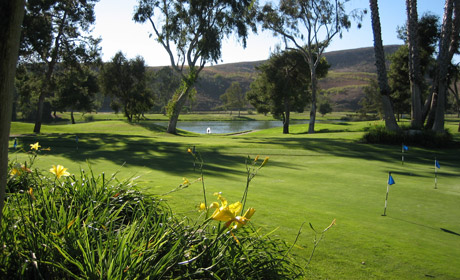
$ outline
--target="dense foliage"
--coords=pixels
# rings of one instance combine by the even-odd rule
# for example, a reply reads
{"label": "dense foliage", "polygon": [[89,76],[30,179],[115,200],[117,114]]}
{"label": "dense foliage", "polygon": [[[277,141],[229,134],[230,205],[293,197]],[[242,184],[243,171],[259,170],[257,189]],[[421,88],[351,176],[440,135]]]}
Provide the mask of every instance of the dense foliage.
{"label": "dense foliage", "polygon": [[[259,74],[255,81],[251,84],[251,89],[247,95],[249,102],[256,108],[259,113],[271,113],[274,117],[283,120],[283,133],[289,133],[289,126],[290,112],[302,112],[306,106],[311,100],[311,91],[308,90],[311,80],[309,66],[300,52],[296,51],[286,51],[273,54],[267,62],[258,67]],[[318,77],[323,77],[327,75],[329,65],[323,57],[316,69]]]}
{"label": "dense foliage", "polygon": [[147,88],[145,60],[139,56],[134,59],[129,60],[119,51],[109,63],[105,64],[100,73],[100,80],[102,92],[106,95],[112,97],[111,107],[116,113],[121,109],[128,120],[131,122],[135,119],[139,119],[144,113],[148,112],[153,105],[153,93]]}
{"label": "dense foliage", "polygon": [[[134,188],[132,180],[119,182],[114,175],[107,177],[103,174],[96,176],[90,171],[80,170],[79,174],[71,175],[62,165],[53,166],[47,174],[31,168],[35,159],[42,151],[38,142],[31,145],[30,160],[23,164],[16,162],[10,162],[6,205],[0,231],[0,242],[2,246],[0,253],[0,278],[29,279],[141,279],[149,278],[154,279],[295,279],[304,272],[289,256],[290,249],[283,241],[263,235],[244,218],[250,215],[231,220],[240,221],[241,225],[229,228],[228,223],[216,223],[212,220],[225,221],[234,205],[242,206],[239,201],[226,207],[227,201],[219,195],[222,205],[210,218],[198,217],[196,221],[187,221],[173,215],[167,204],[159,198],[141,193]],[[191,183],[187,180],[181,186],[186,187]],[[254,167],[259,169],[266,163],[267,159],[258,167]]]}

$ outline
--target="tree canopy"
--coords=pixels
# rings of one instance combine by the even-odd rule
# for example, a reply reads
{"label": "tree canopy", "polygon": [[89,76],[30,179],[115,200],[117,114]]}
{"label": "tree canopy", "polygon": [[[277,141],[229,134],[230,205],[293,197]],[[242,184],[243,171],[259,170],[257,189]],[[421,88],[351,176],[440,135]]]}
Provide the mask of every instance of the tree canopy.
{"label": "tree canopy", "polygon": [[100,39],[96,39],[90,36],[91,28],[95,21],[94,7],[98,0],[73,1],[63,1],[53,0],[45,1],[36,0],[32,1],[27,1],[22,29],[22,36],[20,53],[22,62],[42,63],[46,66],[41,79],[43,80],[42,87],[39,93],[36,121],[34,129],[35,134],[40,132],[45,98],[54,95],[55,89],[53,86],[53,81],[56,67],[59,63],[64,64],[89,63],[99,58],[99,54],[100,50],[98,46]]}
{"label": "tree canopy", "polygon": [[239,82],[235,81],[228,87],[224,94],[220,96],[221,101],[225,104],[222,105],[226,108],[231,109],[237,109],[239,112],[238,116],[240,116],[240,112],[243,107],[245,106],[246,102],[246,94],[241,87]]}
{"label": "tree canopy", "polygon": [[224,37],[234,33],[242,40],[243,46],[245,46],[249,30],[256,28],[252,20],[254,1],[244,0],[211,1],[207,0],[177,0],[171,1],[149,0],[138,0],[138,5],[135,9],[134,20],[141,23],[148,22],[152,25],[154,39],[161,44],[169,56],[172,68],[181,76],[181,86],[172,98],[168,106],[169,121],[167,133],[176,133],[176,126],[180,112],[187,99],[193,92],[193,87],[197,80],[199,74],[206,63],[217,63],[221,57],[222,43]]}
{"label": "tree canopy", "polygon": [[141,115],[148,111],[153,105],[153,94],[146,88],[146,75],[145,62],[143,58],[138,56],[134,59],[128,60],[120,51],[113,57],[111,62],[105,64],[101,70],[100,77],[101,88],[104,94],[113,97],[111,106],[117,113],[121,108],[127,119],[132,122],[134,117],[135,118],[139,119]]}
{"label": "tree canopy", "polygon": [[280,0],[279,5],[275,7],[270,3],[264,5],[258,15],[258,20],[261,22],[264,29],[268,29],[281,36],[285,45],[286,49],[295,49],[299,51],[308,64],[311,78],[310,88],[311,94],[311,107],[310,114],[309,133],[314,133],[314,129],[317,107],[317,75],[316,70],[320,63],[325,50],[336,35],[342,37],[343,31],[348,30],[351,25],[351,19],[357,19],[360,23],[363,13],[362,11],[353,10],[349,14],[345,10],[345,4],[349,0],[334,0],[336,1],[324,0],[313,1],[307,0]]}
{"label": "tree canopy", "polygon": [[[307,89],[310,82],[309,66],[299,51],[293,50],[291,51],[285,51],[272,54],[269,60],[257,68],[259,74],[256,79],[251,85],[251,90],[248,92],[247,97],[251,104],[261,113],[266,113],[270,112],[276,118],[283,120],[283,133],[289,133],[290,111],[302,112],[311,100],[311,92]],[[318,77],[323,77],[327,75],[329,65],[324,58],[321,60],[317,70]]]}

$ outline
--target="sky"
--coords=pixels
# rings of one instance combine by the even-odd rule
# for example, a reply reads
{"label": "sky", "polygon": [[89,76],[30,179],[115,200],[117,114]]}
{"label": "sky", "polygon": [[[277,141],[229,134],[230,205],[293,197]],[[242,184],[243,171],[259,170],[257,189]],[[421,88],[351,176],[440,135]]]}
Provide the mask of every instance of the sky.
{"label": "sky", "polygon": [[[122,51],[129,60],[139,55],[144,58],[148,66],[165,66],[170,65],[169,56],[159,43],[148,35],[154,31],[149,23],[141,24],[133,22],[134,7],[138,4],[136,0],[101,0],[95,5],[96,23],[92,35],[103,38],[101,44],[103,57],[103,61],[109,61],[118,51]],[[264,60],[269,58],[271,52],[280,41],[280,37],[274,37],[270,31],[258,32],[258,34],[250,34],[245,50],[232,36],[223,42],[222,57],[218,64]],[[382,31],[383,45],[400,44],[404,43],[397,38],[396,28],[405,24],[406,18],[405,0],[379,0],[379,8]],[[367,13],[359,30],[354,23],[349,32],[344,32],[342,40],[337,35],[325,52],[373,46],[373,37],[371,25],[370,13]],[[418,0],[418,17],[427,12],[437,15],[442,19],[444,0]],[[368,10],[369,0],[352,0],[348,3],[347,11],[359,8]]]}

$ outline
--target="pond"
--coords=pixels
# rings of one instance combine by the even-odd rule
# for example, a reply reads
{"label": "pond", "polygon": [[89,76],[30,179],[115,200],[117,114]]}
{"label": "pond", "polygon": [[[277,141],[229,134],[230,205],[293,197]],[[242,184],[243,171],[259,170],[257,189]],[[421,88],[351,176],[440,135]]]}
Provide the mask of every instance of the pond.
{"label": "pond", "polygon": [[[205,134],[207,133],[207,129],[210,128],[211,133],[221,134],[234,133],[251,130],[259,130],[271,128],[278,127],[282,130],[282,122],[274,120],[272,121],[183,121],[177,123],[177,128],[180,129],[196,133]],[[294,120],[290,122],[291,125],[296,124],[308,124],[308,120]],[[151,123],[163,126],[167,128],[168,122],[166,121],[157,121]]]}

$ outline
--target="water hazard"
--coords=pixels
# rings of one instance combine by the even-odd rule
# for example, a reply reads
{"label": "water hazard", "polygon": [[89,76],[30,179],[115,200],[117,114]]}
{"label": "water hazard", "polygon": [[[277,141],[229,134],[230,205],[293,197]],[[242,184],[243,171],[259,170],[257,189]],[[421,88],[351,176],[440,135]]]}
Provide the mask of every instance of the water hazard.
{"label": "water hazard", "polygon": [[[222,134],[235,133],[252,130],[259,130],[271,128],[278,127],[282,130],[282,122],[274,120],[272,121],[188,121],[178,122],[177,128],[195,133],[206,134],[209,127],[211,133]],[[295,120],[290,122],[290,124],[308,124],[308,120]],[[166,127],[167,127],[168,123],[167,121],[156,121],[152,124],[160,125]]]}

